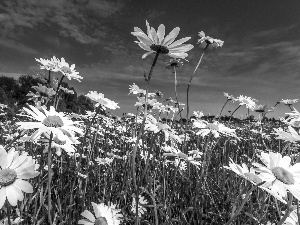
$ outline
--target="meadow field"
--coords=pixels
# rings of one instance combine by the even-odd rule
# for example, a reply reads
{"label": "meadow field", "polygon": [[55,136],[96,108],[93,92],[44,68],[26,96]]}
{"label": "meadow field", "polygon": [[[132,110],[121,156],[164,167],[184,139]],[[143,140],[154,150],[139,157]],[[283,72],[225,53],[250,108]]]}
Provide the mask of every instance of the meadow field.
{"label": "meadow field", "polygon": [[[0,106],[0,225],[25,224],[41,225],[46,224],[56,225],[69,224],[103,225],[136,224],[146,225],[215,224],[261,224],[265,225],[278,224],[299,225],[300,173],[299,131],[300,123],[300,113],[293,106],[299,99],[278,100],[277,104],[272,106],[260,105],[258,100],[242,95],[236,97],[224,92],[224,106],[219,109],[220,115],[208,116],[199,111],[190,112],[189,95],[193,90],[193,78],[201,75],[201,62],[207,51],[222,51],[223,41],[207,36],[203,31],[199,32],[199,39],[197,45],[187,44],[189,37],[175,40],[180,30],[178,26],[165,36],[165,25],[160,25],[156,31],[146,22],[147,31],[136,27],[132,33],[137,39],[137,44],[146,51],[141,60],[147,57],[154,57],[148,73],[142,74],[140,79],[145,81],[144,87],[140,87],[133,83],[124,95],[137,100],[131,113],[126,113],[121,117],[113,114],[114,110],[121,110],[117,103],[95,90],[86,93],[85,101],[93,103],[91,109],[74,112],[62,107],[63,96],[73,94],[66,84],[68,80],[74,79],[80,81],[85,77],[75,70],[75,65],[67,63],[64,58],[35,59],[43,72],[36,84],[28,90],[26,101],[15,113],[11,113],[13,106],[3,101]],[[163,54],[170,58],[165,67],[174,73],[174,96],[164,96],[163,92],[151,90],[151,78],[155,76],[156,61]],[[186,101],[181,103],[177,99],[177,68],[188,62],[184,60],[190,50],[203,52],[187,84]],[[274,111],[279,103],[286,105],[286,117],[277,120],[268,118],[268,113]],[[235,117],[236,110],[245,106],[249,113],[242,119]],[[236,108],[231,109],[231,115],[223,116],[226,106],[228,102],[234,103]],[[1,86],[4,94],[6,88]]]}

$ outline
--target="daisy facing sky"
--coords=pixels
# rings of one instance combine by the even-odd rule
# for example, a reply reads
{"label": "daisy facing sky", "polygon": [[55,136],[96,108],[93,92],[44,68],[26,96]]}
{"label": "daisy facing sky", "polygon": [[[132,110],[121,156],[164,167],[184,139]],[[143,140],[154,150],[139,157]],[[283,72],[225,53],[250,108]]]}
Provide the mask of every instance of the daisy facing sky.
{"label": "daisy facing sky", "polygon": [[141,57],[144,58],[149,55],[155,52],[158,52],[162,54],[166,54],[171,57],[176,58],[184,58],[188,56],[187,51],[191,50],[194,46],[190,44],[183,44],[191,38],[187,37],[181,39],[174,42],[179,33],[180,29],[179,27],[174,28],[165,38],[165,27],[163,24],[159,25],[157,33],[154,28],[149,26],[149,24],[146,20],[147,31],[146,35],[140,28],[136,27],[134,29],[133,35],[137,37],[139,41],[135,41],[140,47],[148,52]]}

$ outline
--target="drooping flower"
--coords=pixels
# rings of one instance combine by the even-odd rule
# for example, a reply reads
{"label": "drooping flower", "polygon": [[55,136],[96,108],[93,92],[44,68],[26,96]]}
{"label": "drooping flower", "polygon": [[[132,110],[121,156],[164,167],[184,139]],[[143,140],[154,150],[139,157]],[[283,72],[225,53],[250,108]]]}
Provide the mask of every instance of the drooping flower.
{"label": "drooping flower", "polygon": [[86,96],[92,100],[96,102],[96,103],[95,107],[99,107],[97,106],[102,105],[104,107],[115,110],[115,109],[120,108],[117,103],[104,97],[104,94],[100,93],[98,93],[95,91],[90,91]]}
{"label": "drooping flower", "polygon": [[130,88],[128,89],[130,90],[129,95],[130,93],[134,94],[137,94],[141,97],[146,95],[146,90],[142,89],[140,89],[134,82],[133,85],[129,85]]}
{"label": "drooping flower", "polygon": [[38,166],[35,161],[32,157],[27,155],[27,152],[22,153],[21,155],[12,148],[8,153],[4,148],[0,146],[0,168],[1,166],[0,173],[0,210],[4,205],[6,198],[10,204],[10,205],[15,206],[17,205],[17,200],[22,201],[24,197],[22,191],[26,193],[33,193],[33,188],[31,184],[26,180],[37,176],[40,174],[36,170]]}
{"label": "drooping flower", "polygon": [[76,81],[82,82],[79,80],[84,78],[80,76],[79,77],[79,72],[76,72],[75,68],[75,64],[72,64],[70,67],[69,65],[65,60],[64,58],[61,58],[61,61],[59,65],[59,71],[70,80],[73,79],[78,80]]}
{"label": "drooping flower", "polygon": [[116,205],[112,204],[111,203],[109,207],[103,203],[97,204],[93,202],[92,201],[93,211],[94,209],[94,214],[87,210],[80,214],[87,219],[82,219],[78,221],[78,224],[91,225],[100,225],[104,224],[111,225],[118,225],[121,223],[121,219],[122,215],[120,213],[121,209],[116,209]]}
{"label": "drooping flower", "polygon": [[288,156],[281,157],[283,156],[279,153],[272,152],[266,153],[262,152],[260,158],[264,165],[257,163],[253,163],[254,166],[259,167],[255,169],[260,174],[258,175],[263,181],[270,182],[270,186],[269,187],[273,192],[277,193],[284,198],[287,198],[287,189],[295,198],[300,199],[300,163],[296,163],[292,167],[290,163],[292,159]]}
{"label": "drooping flower", "polygon": [[54,136],[62,133],[72,140],[74,139],[74,132],[81,134],[84,134],[81,128],[74,126],[75,124],[78,125],[81,123],[78,121],[73,121],[66,116],[63,112],[56,112],[55,108],[51,105],[49,112],[44,106],[40,108],[42,111],[38,110],[35,106],[28,105],[30,109],[24,107],[23,109],[30,115],[23,115],[38,121],[40,122],[17,122],[16,124],[20,126],[19,129],[39,129],[31,137],[35,139],[45,132],[50,133],[52,132]]}
{"label": "drooping flower", "polygon": [[202,31],[198,33],[198,34],[200,38],[197,43],[198,45],[199,43],[201,48],[206,48],[210,49],[220,47],[222,47],[224,43],[225,42],[218,39],[215,39],[211,37],[207,36],[204,35],[206,34]]}
{"label": "drooping flower", "polygon": [[148,52],[141,57],[144,58],[152,53],[156,52],[162,54],[166,54],[171,57],[176,58],[184,58],[188,56],[187,51],[191,50],[194,46],[190,44],[183,44],[191,38],[189,37],[183,38],[174,42],[175,39],[178,35],[180,28],[178,27],[174,28],[165,38],[165,26],[162,24],[159,26],[157,32],[156,32],[154,28],[149,26],[149,24],[146,20],[147,31],[146,35],[140,28],[136,27],[134,28],[134,32],[131,32],[131,34],[137,37],[139,41],[136,41],[140,47]]}
{"label": "drooping flower", "polygon": [[166,69],[172,69],[181,67],[183,64],[183,63],[182,59],[171,58],[168,63],[167,61],[166,64]]}

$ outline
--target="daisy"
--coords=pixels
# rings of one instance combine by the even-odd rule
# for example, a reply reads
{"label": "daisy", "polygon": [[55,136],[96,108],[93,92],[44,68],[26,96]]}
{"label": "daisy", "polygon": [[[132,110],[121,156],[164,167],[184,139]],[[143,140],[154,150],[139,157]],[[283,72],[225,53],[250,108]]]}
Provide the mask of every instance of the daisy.
{"label": "daisy", "polygon": [[274,107],[270,107],[267,105],[256,105],[256,103],[253,109],[254,111],[260,113],[265,114],[269,112],[274,112]]}
{"label": "daisy", "polygon": [[13,147],[8,153],[4,148],[0,146],[0,168],[1,166],[0,173],[0,210],[4,205],[6,198],[10,204],[10,205],[15,206],[17,205],[17,200],[22,201],[24,198],[22,191],[26,193],[33,193],[33,189],[32,185],[28,182],[23,179],[27,179],[34,178],[40,174],[36,170],[38,166],[35,161],[31,156],[27,156],[27,151],[20,155]]}
{"label": "daisy", "polygon": [[[148,202],[143,196],[139,195],[138,202],[139,202],[138,207],[138,216],[141,217],[146,211],[147,213],[147,209],[142,205],[147,205],[148,203]],[[136,199],[134,194],[132,196],[133,198],[132,203],[131,210],[135,215],[136,213]]]}
{"label": "daisy", "polygon": [[[231,158],[228,159],[230,159],[229,166],[224,166],[224,168],[228,169],[234,172],[239,176],[249,181],[253,184],[256,185],[262,182],[264,182],[263,181],[253,168],[248,168],[248,166],[247,165],[243,163],[242,166],[235,164]],[[268,188],[269,187],[271,183],[269,182],[265,182],[265,183],[259,186],[259,188],[260,188],[272,195],[277,199],[283,203],[285,204],[287,203],[278,193],[273,191]]]}
{"label": "daisy", "polygon": [[222,47],[224,43],[225,42],[218,39],[215,39],[208,36],[205,36],[205,33],[202,31],[197,34],[201,37],[200,38],[197,43],[200,44],[201,49],[202,48],[211,48],[211,49],[213,48]]}
{"label": "daisy", "polygon": [[175,39],[178,35],[180,28],[178,27],[174,28],[165,38],[165,26],[162,24],[159,26],[157,32],[156,32],[154,28],[149,26],[149,24],[146,20],[147,31],[146,35],[140,28],[136,27],[134,28],[134,32],[131,32],[131,34],[137,37],[139,41],[135,41],[140,47],[148,52],[141,57],[144,58],[149,55],[155,52],[157,53],[166,54],[171,57],[176,58],[184,58],[188,56],[187,51],[191,50],[194,46],[190,44],[183,44],[191,38],[189,37],[183,38],[174,42]]}
{"label": "daisy", "polygon": [[77,81],[82,82],[78,79],[83,79],[83,77],[79,76],[79,72],[76,72],[75,68],[75,64],[72,64],[70,67],[69,65],[65,60],[64,58],[61,58],[61,61],[59,65],[59,71],[70,80],[72,79],[76,79]]}
{"label": "daisy", "polygon": [[121,219],[122,215],[119,212],[122,210],[116,208],[114,204],[111,204],[111,206],[108,206],[103,203],[99,204],[92,202],[93,209],[95,215],[93,215],[90,211],[86,210],[82,213],[81,214],[82,216],[86,218],[87,219],[82,219],[78,221],[78,224],[91,225],[99,225],[103,224],[112,225],[118,225],[121,223]]}
{"label": "daisy", "polygon": [[50,133],[52,132],[54,136],[62,133],[67,136],[72,140],[74,137],[74,132],[84,135],[82,129],[75,126],[75,124],[79,125],[81,123],[78,121],[73,121],[66,116],[63,112],[56,112],[55,108],[51,105],[49,111],[44,107],[46,106],[41,107],[41,111],[34,106],[28,105],[30,109],[24,107],[23,109],[30,115],[23,115],[38,121],[40,122],[17,122],[16,124],[20,126],[19,129],[38,129],[34,134],[35,138],[39,137],[43,133],[47,132]]}
{"label": "daisy", "polygon": [[236,97],[236,101],[238,101],[241,103],[238,105],[245,105],[246,107],[247,108],[253,110],[254,110],[256,104],[255,101],[257,101],[257,100],[250,97],[245,96],[245,97],[242,95],[240,95],[237,99]]}
{"label": "daisy", "polygon": [[35,60],[41,64],[40,66],[40,69],[45,69],[49,71],[57,72],[61,70],[59,68],[60,64],[60,60],[54,56],[53,57],[51,60],[45,59],[39,58],[41,59],[37,59]]}
{"label": "daisy", "polygon": [[281,139],[285,141],[288,141],[294,143],[298,141],[300,141],[300,136],[295,130],[295,129],[290,126],[288,126],[288,128],[289,132],[284,132],[282,128],[277,128],[279,129],[274,128],[275,133],[270,133],[273,134],[277,135],[276,139]]}
{"label": "daisy", "polygon": [[129,95],[130,93],[134,94],[137,94],[141,97],[146,95],[146,90],[142,89],[140,89],[134,82],[133,85],[129,85],[130,88],[128,89],[130,90]]}
{"label": "daisy", "polygon": [[107,108],[115,110],[115,109],[120,108],[118,105],[119,104],[115,102],[106,98],[104,98],[104,94],[100,93],[98,93],[95,91],[91,91],[85,96],[87,97],[96,102],[96,103],[95,107],[99,107],[97,106],[102,105],[103,107],[107,107]]}
{"label": "daisy", "polygon": [[236,129],[233,129],[229,128],[222,124],[217,121],[213,122],[215,123],[210,123],[206,121],[202,120],[197,120],[192,122],[195,128],[200,128],[200,129],[196,134],[196,135],[200,135],[203,137],[211,133],[215,136],[214,137],[218,138],[220,133],[224,135],[229,136],[236,137],[235,130]]}
{"label": "daisy", "polygon": [[262,152],[260,157],[264,165],[257,163],[253,163],[254,167],[255,166],[259,168],[255,169],[260,174],[258,176],[263,180],[267,182],[271,182],[269,187],[273,192],[277,193],[284,198],[287,198],[287,189],[295,198],[300,199],[300,163],[297,163],[292,166],[290,165],[291,159],[288,155],[283,157],[280,153],[276,153],[272,152],[266,153]]}
{"label": "daisy", "polygon": [[181,67],[183,64],[182,59],[179,59],[173,58],[168,61],[170,62],[166,62],[166,69],[172,69]]}
{"label": "daisy", "polygon": [[228,93],[223,92],[225,97],[226,97],[228,101],[231,100],[233,102],[236,100],[233,95],[229,95]]}
{"label": "daisy", "polygon": [[283,100],[283,98],[281,102],[280,100],[280,103],[284,103],[286,105],[291,105],[299,101],[299,99],[289,99]]}

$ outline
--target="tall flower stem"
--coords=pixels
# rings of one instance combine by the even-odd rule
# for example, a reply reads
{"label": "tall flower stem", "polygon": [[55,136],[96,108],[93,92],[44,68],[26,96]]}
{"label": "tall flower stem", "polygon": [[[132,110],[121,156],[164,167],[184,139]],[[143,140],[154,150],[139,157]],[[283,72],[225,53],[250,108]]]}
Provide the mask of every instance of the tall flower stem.
{"label": "tall flower stem", "polygon": [[[132,154],[132,174],[133,184],[135,192],[136,198],[136,202],[138,202],[138,196],[139,196],[137,183],[136,178],[136,164],[135,162],[137,149],[139,142],[140,138],[141,139],[144,129],[145,121],[147,116],[148,98],[148,91],[150,82],[154,67],[155,67],[158,57],[160,53],[160,50],[158,50],[153,61],[149,74],[147,78],[145,78],[147,83],[145,99],[145,108],[144,115],[140,130],[135,143]],[[135,224],[138,225],[139,222],[138,211],[136,211],[136,219]]]}
{"label": "tall flower stem", "polygon": [[186,134],[188,121],[189,111],[189,91],[193,77],[194,77],[195,73],[199,66],[205,53],[205,52],[209,45],[207,44],[203,51],[203,52],[193,73],[190,78],[189,83],[188,81],[187,94],[187,111],[186,118],[185,131],[185,135],[184,144],[185,146],[186,138]]}
{"label": "tall flower stem", "polygon": [[48,149],[48,221],[50,225],[52,225],[51,208],[51,178],[52,180],[51,167],[52,159],[51,146],[53,138],[53,134],[51,131],[50,137]]}
{"label": "tall flower stem", "polygon": [[10,206],[8,202],[8,200],[6,200],[7,216],[8,220],[8,224],[11,225],[10,214]]}
{"label": "tall flower stem", "polygon": [[173,71],[175,79],[175,90],[176,104],[177,105],[179,114],[181,119],[182,119],[181,111],[180,108],[178,100],[177,89],[178,84],[177,83],[177,79],[176,66],[171,67],[173,68]]}
{"label": "tall flower stem", "polygon": [[278,223],[277,225],[283,225],[285,221],[290,214],[293,210],[292,203],[293,199],[293,195],[292,194],[288,192],[288,200],[287,207],[286,211],[284,215]]}
{"label": "tall flower stem", "polygon": [[240,105],[231,113],[229,121],[230,122],[232,118],[234,113],[242,106]]}
{"label": "tall flower stem", "polygon": [[227,99],[227,100],[223,106],[220,112],[219,118],[218,121],[220,121],[221,115],[223,110],[227,103],[228,103],[229,99]]}
{"label": "tall flower stem", "polygon": [[48,79],[48,87],[50,87],[51,79],[51,70],[49,70]]}
{"label": "tall flower stem", "polygon": [[240,206],[236,211],[235,213],[225,225],[230,225],[236,218],[238,216],[242,210],[245,204],[248,200],[250,196],[250,195],[255,188],[263,184],[264,183],[266,182],[264,181],[254,186],[248,191],[243,200]]}
{"label": "tall flower stem", "polygon": [[57,106],[57,101],[59,89],[65,76],[63,74],[58,84],[56,92],[54,101],[53,105],[55,108],[56,110]]}

